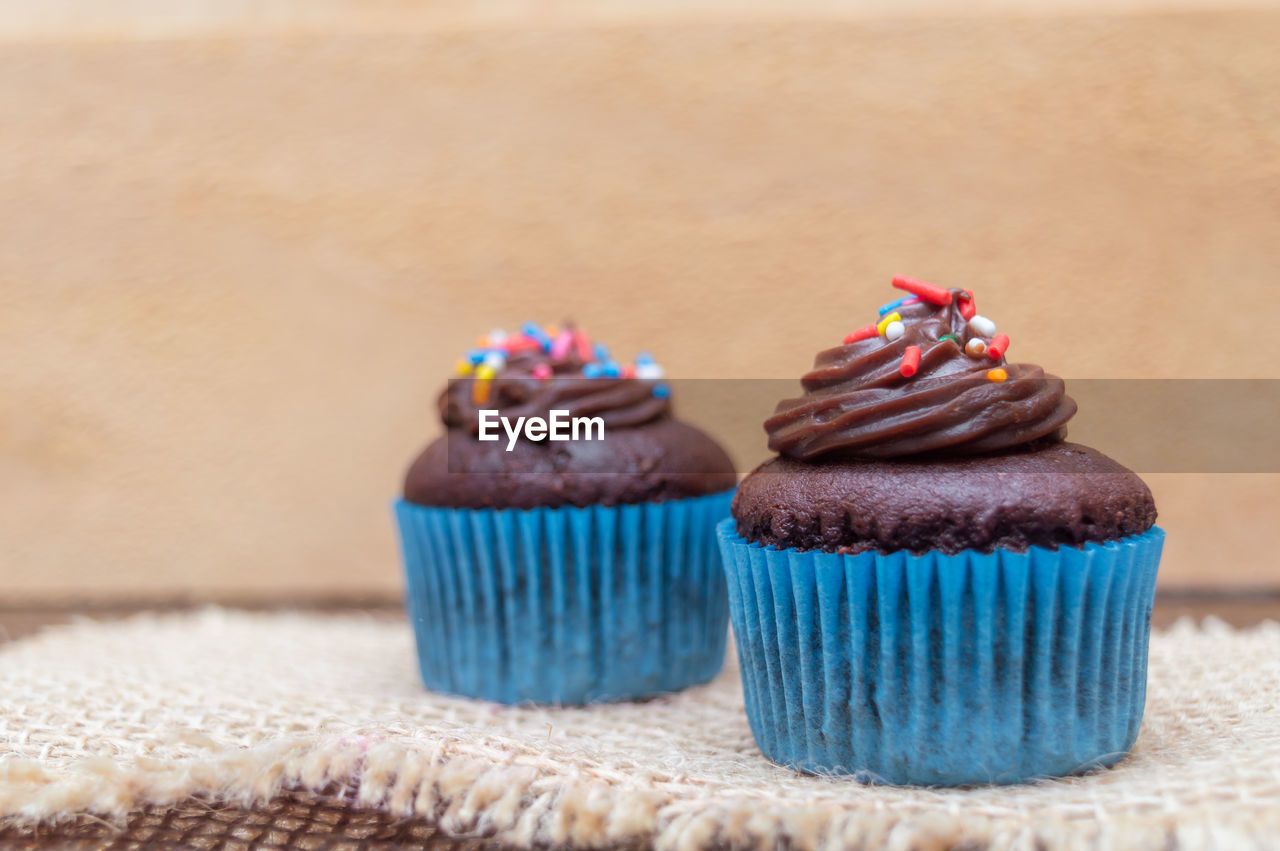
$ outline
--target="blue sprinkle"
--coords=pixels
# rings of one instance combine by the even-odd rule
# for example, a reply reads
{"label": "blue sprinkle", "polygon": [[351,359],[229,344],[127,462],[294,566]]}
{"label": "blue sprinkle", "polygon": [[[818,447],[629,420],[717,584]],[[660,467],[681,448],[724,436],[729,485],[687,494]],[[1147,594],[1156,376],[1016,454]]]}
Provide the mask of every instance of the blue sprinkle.
{"label": "blue sprinkle", "polygon": [[540,325],[534,322],[527,322],[522,325],[521,331],[524,335],[537,341],[541,346],[544,351],[549,351],[552,346],[552,341]]}
{"label": "blue sprinkle", "polygon": [[603,374],[607,377],[619,377],[621,374],[621,367],[616,361],[611,360],[604,362],[603,369]]}
{"label": "blue sprinkle", "polygon": [[584,365],[583,370],[584,377],[589,378],[600,378],[604,373],[604,371],[600,364],[594,362]]}
{"label": "blue sprinkle", "polygon": [[640,351],[635,358],[635,364],[638,365],[651,364],[655,362],[652,354],[647,351]]}
{"label": "blue sprinkle", "polygon": [[493,349],[483,348],[475,348],[467,351],[466,358],[473,364],[478,364],[483,363],[485,356]]}
{"label": "blue sprinkle", "polygon": [[655,398],[664,399],[670,397],[670,389],[668,385],[664,383],[659,383],[654,385],[652,390],[652,394]]}
{"label": "blue sprinkle", "polygon": [[883,316],[895,309],[899,307],[912,296],[907,296],[884,305],[879,308],[878,312],[880,316]]}
{"label": "blue sprinkle", "polygon": [[593,351],[597,360],[604,362],[609,360],[610,354],[609,347],[603,343],[596,343],[593,347]]}

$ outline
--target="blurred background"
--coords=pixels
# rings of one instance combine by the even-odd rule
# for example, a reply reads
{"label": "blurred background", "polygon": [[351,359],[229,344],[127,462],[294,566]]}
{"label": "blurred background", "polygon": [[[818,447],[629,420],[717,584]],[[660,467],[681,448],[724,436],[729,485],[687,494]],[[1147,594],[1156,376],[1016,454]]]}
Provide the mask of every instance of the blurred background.
{"label": "blurred background", "polygon": [[[977,290],[982,309],[1014,337],[1013,360],[1040,363],[1066,378],[1280,378],[1272,320],[1280,281],[1280,4],[1191,0],[936,2],[359,2],[355,0],[2,2],[0,17],[0,573],[4,607],[191,603],[386,603],[398,600],[400,579],[389,508],[409,459],[440,430],[434,401],[457,356],[488,328],[574,317],[625,357],[649,348],[675,377],[793,378],[892,294],[889,278],[898,273]],[[1169,540],[1161,585],[1166,594],[1276,595],[1280,570],[1270,539],[1280,502],[1280,475],[1149,474]],[[742,467],[767,456],[760,424],[677,398],[677,408],[725,437]]]}

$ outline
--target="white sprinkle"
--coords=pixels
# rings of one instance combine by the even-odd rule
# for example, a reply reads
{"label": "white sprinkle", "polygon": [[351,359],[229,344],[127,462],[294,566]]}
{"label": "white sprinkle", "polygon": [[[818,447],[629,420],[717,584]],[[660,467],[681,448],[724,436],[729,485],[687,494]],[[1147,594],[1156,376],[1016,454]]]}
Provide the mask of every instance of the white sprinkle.
{"label": "white sprinkle", "polygon": [[905,332],[905,327],[902,322],[896,320],[889,323],[885,328],[885,336],[888,341],[892,342],[902,337]]}
{"label": "white sprinkle", "polygon": [[635,371],[636,378],[644,380],[652,380],[664,378],[665,374],[664,369],[656,363],[650,362],[646,363],[637,363]]}
{"label": "white sprinkle", "polygon": [[994,321],[981,315],[974,315],[969,321],[969,326],[977,333],[985,337],[991,337],[995,334],[997,326]]}
{"label": "white sprinkle", "polygon": [[489,343],[492,345],[500,345],[506,341],[507,335],[505,331],[496,328],[491,330],[488,336]]}
{"label": "white sprinkle", "polygon": [[983,340],[975,337],[970,339],[965,348],[967,354],[974,357],[980,357],[985,354],[987,346]]}
{"label": "white sprinkle", "polygon": [[501,369],[505,367],[505,354],[495,351],[490,351],[484,355],[483,363],[497,370]]}

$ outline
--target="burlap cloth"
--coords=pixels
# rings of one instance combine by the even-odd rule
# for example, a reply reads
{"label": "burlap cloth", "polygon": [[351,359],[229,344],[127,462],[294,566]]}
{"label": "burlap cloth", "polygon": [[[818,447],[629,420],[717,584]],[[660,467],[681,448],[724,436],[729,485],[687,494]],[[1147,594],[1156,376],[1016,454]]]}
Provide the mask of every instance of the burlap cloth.
{"label": "burlap cloth", "polygon": [[193,798],[249,804],[300,791],[343,790],[354,804],[400,817],[428,817],[444,831],[520,843],[603,845],[639,840],[678,850],[712,846],[926,848],[989,844],[1001,847],[1275,847],[1280,841],[1280,623],[1236,631],[1219,622],[1183,623],[1153,636],[1146,722],[1134,751],[1114,769],[1079,778],[1021,787],[945,790],[887,788],[799,775],[768,763],[752,745],[734,662],[710,685],[648,702],[573,709],[509,708],[428,694],[418,685],[409,630],[400,622],[353,616],[269,615],[214,610],[53,629],[0,650],[0,816],[49,822],[88,812],[112,819],[147,805],[174,805]]}

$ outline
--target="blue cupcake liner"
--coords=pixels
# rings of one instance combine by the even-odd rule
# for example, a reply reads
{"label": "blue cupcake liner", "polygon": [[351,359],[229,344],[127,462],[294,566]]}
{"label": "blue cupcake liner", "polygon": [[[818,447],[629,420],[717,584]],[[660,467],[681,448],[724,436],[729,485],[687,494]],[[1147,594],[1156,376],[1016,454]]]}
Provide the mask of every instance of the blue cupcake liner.
{"label": "blue cupcake liner", "polygon": [[528,510],[425,507],[399,500],[393,505],[400,533],[407,585],[407,608],[415,631],[422,681],[432,690],[506,703],[530,702],[568,704],[637,698],[680,689],[709,680],[722,668],[728,619],[725,583],[715,538],[716,523],[728,514],[733,491],[699,497],[617,506],[542,508]]}
{"label": "blue cupcake liner", "polygon": [[856,776],[867,781],[915,785],[1005,784],[1071,774],[1118,761],[1135,742],[1144,709],[1150,616],[1164,532],[1159,528],[1117,541],[1073,547],[913,555],[906,552],[845,555],[760,546],[738,536],[731,518],[718,526],[748,717],[758,747],[772,761],[807,772]]}

